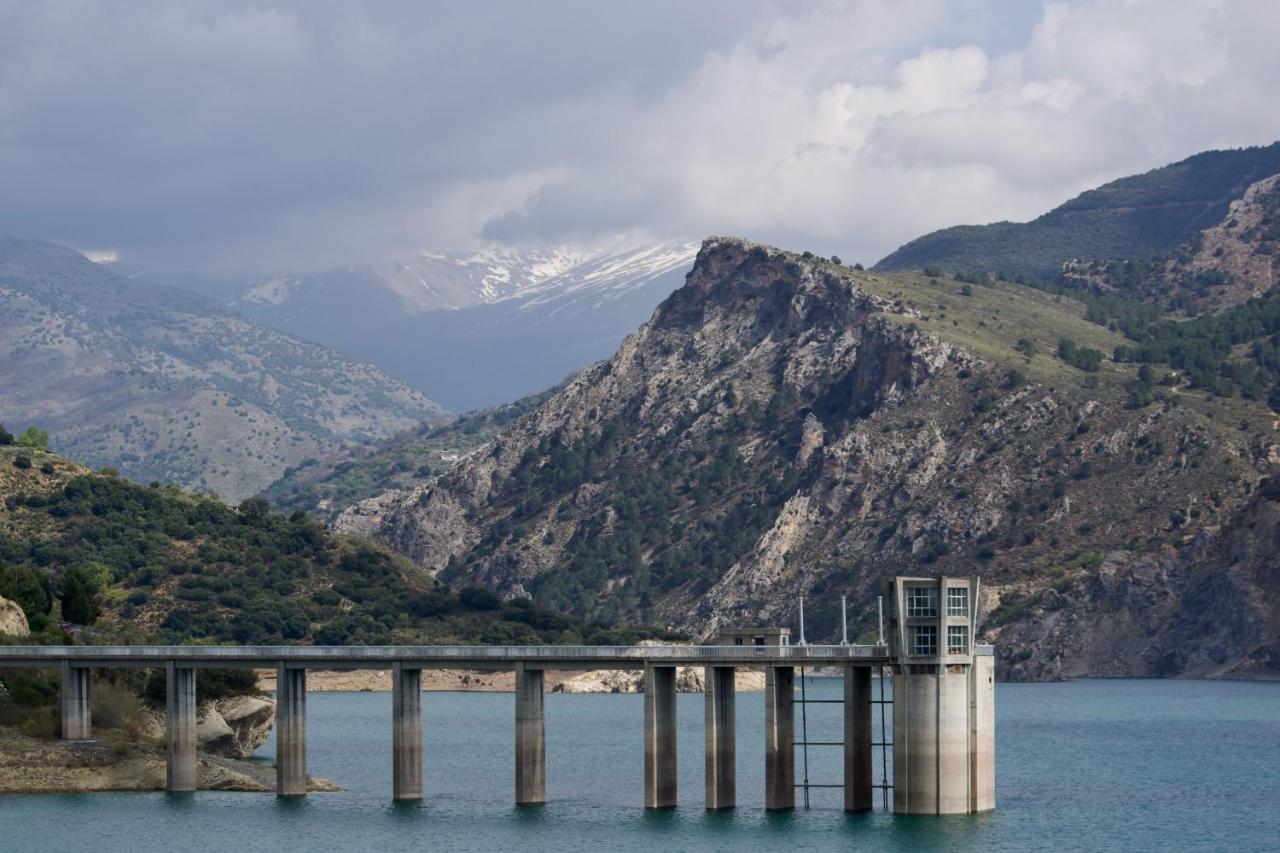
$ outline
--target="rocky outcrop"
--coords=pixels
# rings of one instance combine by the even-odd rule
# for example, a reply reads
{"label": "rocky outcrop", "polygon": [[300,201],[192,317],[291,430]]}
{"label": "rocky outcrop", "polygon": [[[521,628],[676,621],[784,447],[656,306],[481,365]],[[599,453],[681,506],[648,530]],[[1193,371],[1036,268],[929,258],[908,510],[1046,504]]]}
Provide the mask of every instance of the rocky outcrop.
{"label": "rocky outcrop", "polygon": [[235,758],[248,758],[269,739],[274,721],[275,702],[266,698],[251,696],[238,696],[206,703],[200,709],[197,721],[197,741],[201,750]]}
{"label": "rocky outcrop", "polygon": [[[1003,677],[1050,678],[1084,674],[1263,673],[1271,666],[1260,629],[1228,631],[1212,651],[1188,655],[1190,607],[1230,575],[1210,571],[1232,545],[1213,531],[1231,529],[1276,447],[1266,434],[1228,425],[1170,393],[1151,405],[1131,407],[1123,389],[1134,368],[1110,363],[1091,379],[1058,359],[1029,379],[1019,337],[1055,344],[1065,323],[1079,336],[1108,334],[1063,312],[1044,294],[1009,285],[943,286],[937,280],[889,279],[737,240],[707,240],[688,279],[610,359],[585,370],[528,414],[429,484],[363,501],[339,516],[337,528],[377,539],[457,585],[481,585],[508,597],[531,596],[539,605],[605,621],[658,621],[703,638],[729,623],[795,625],[795,600],[804,595],[810,641],[839,637],[839,596],[848,595],[852,637],[874,629],[878,579],[887,574],[982,575],[990,600],[989,633],[1007,649],[1000,662]],[[950,339],[956,300],[971,300],[968,331]],[[1239,560],[1241,579],[1260,566],[1257,554]]]}
{"label": "rocky outcrop", "polygon": [[18,604],[0,596],[0,634],[17,637],[25,637],[31,632],[24,612]]}
{"label": "rocky outcrop", "polygon": [[[554,684],[551,693],[644,693],[644,678],[642,672],[631,670],[598,670],[585,672],[565,679]],[[700,667],[677,667],[676,692],[693,693],[705,692],[704,668]],[[764,672],[739,668],[735,673],[735,690],[742,692],[758,692],[764,690]]]}
{"label": "rocky outcrop", "polygon": [[1205,530],[1182,552],[1170,547],[1146,554],[1119,551],[1108,554],[1096,569],[1051,587],[1011,593],[989,634],[996,641],[1002,672],[1011,680],[1049,680],[1089,676],[1152,677],[1280,678],[1280,550],[1280,505],[1260,494],[1222,529]]}

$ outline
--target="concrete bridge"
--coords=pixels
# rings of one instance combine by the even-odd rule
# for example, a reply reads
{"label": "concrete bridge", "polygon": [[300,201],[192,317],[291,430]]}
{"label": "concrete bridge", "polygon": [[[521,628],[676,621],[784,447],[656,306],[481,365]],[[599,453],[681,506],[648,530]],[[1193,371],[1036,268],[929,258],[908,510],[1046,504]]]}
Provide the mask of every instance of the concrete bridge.
{"label": "concrete bridge", "polygon": [[[890,668],[894,674],[894,812],[944,814],[983,811],[994,807],[992,648],[970,644],[974,619],[959,616],[949,586],[967,591],[965,601],[976,601],[976,580],[899,579],[894,595],[899,602],[910,589],[933,589],[930,600],[911,594],[913,616],[894,617],[888,645],[554,646],[0,646],[0,668],[27,667],[62,669],[62,736],[70,740],[91,738],[90,670],[123,667],[163,668],[167,675],[166,730],[168,753],[167,789],[178,793],[196,790],[196,678],[200,668],[277,668],[277,794],[287,797],[306,794],[306,670],[390,669],[392,673],[392,787],[395,800],[422,799],[421,671],[425,669],[507,670],[515,672],[515,802],[525,804],[545,803],[544,671],[548,670],[638,669],[644,671],[644,803],[647,808],[673,807],[677,803],[676,667],[705,666],[705,800],[708,810],[733,808],[736,794],[734,672],[739,666],[765,669],[765,784],[767,809],[795,807],[795,668],[832,667],[843,673],[844,809],[866,811],[873,805],[872,668]],[[951,600],[950,617],[938,603]],[[962,648],[956,628],[965,625]]]}

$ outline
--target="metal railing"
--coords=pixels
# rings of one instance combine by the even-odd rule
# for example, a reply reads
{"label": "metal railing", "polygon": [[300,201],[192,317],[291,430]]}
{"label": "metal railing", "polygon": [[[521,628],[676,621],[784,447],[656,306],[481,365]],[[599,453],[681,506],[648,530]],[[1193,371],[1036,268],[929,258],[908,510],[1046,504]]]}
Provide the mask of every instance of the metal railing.
{"label": "metal railing", "polygon": [[637,663],[666,662],[691,664],[721,662],[742,665],[799,662],[815,665],[836,665],[853,662],[870,664],[885,660],[887,650],[882,646],[702,646],[698,645],[626,646],[547,645],[543,646],[159,646],[155,645],[103,646],[78,645],[74,646],[0,646],[0,667],[17,662],[82,663],[105,666],[155,661],[210,664],[219,662],[310,663],[333,665],[390,663],[408,661],[459,661],[501,663]]}

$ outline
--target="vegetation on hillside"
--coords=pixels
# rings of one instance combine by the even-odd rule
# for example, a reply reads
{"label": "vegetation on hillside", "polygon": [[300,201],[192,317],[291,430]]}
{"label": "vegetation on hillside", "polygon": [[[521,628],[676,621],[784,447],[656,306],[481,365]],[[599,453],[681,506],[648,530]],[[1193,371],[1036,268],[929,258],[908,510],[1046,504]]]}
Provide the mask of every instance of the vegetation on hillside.
{"label": "vegetation on hillside", "polygon": [[175,487],[143,486],[114,476],[55,469],[54,475],[13,467],[18,451],[0,450],[0,465],[9,469],[0,521],[0,594],[12,593],[37,630],[58,630],[59,621],[129,627],[144,635],[174,643],[195,640],[256,644],[279,643],[362,644],[396,642],[624,642],[651,635],[646,629],[613,629],[581,623],[520,600],[503,603],[483,590],[454,591],[382,548],[332,534],[301,511],[288,516],[272,511],[264,498],[249,498],[234,509],[212,498],[187,494]]}
{"label": "vegetation on hillside", "polygon": [[297,466],[286,469],[283,476],[261,493],[277,508],[287,512],[301,510],[322,519],[331,520],[343,510],[361,500],[398,488],[406,488],[425,481],[451,467],[459,457],[487,442],[504,427],[535,408],[555,392],[555,388],[503,405],[465,414],[445,425],[423,424],[417,428],[371,446],[350,446],[325,459],[307,459]]}
{"label": "vegetation on hillside", "polygon": [[1123,178],[1082,194],[1029,223],[1000,222],[989,225],[951,227],[914,239],[880,261],[874,269],[885,271],[939,266],[950,271],[970,270],[1043,280],[1055,279],[1065,262],[1077,259],[1148,259],[1173,249],[1196,231],[1218,223],[1226,214],[1230,201],[1240,196],[1250,183],[1280,172],[1280,142],[1269,146],[1207,152],[1143,174]]}

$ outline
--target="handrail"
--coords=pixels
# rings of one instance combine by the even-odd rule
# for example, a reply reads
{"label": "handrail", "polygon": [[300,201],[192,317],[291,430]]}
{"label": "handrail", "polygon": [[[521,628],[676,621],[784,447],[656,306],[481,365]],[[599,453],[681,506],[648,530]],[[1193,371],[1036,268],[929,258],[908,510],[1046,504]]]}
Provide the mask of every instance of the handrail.
{"label": "handrail", "polygon": [[522,646],[481,646],[461,645],[439,646],[225,646],[146,645],[108,646],[0,646],[0,665],[13,660],[61,662],[90,661],[104,663],[149,660],[188,662],[244,661],[249,660],[299,662],[310,661],[368,663],[414,660],[467,660],[497,662],[614,661],[637,662],[669,660],[686,661],[786,662],[791,660],[835,663],[851,660],[883,660],[887,650],[882,646],[753,646],[651,645],[611,646],[563,645]]}

